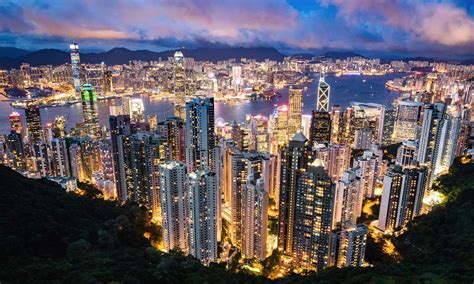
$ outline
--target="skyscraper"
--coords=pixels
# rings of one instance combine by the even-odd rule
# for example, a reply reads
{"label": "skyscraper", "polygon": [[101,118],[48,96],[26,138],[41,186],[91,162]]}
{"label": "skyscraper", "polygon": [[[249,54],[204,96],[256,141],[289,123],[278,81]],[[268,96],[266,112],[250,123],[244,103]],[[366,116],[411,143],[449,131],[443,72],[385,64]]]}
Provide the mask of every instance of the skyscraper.
{"label": "skyscraper", "polygon": [[186,151],[185,128],[185,123],[181,118],[177,117],[169,117],[158,124],[157,127],[158,132],[162,134],[166,139],[168,145],[169,155],[171,160],[175,160],[185,162]]}
{"label": "skyscraper", "polygon": [[327,145],[331,142],[331,118],[329,112],[321,111],[313,111],[312,114],[310,131],[310,135],[309,139],[312,146],[315,143]]}
{"label": "skyscraper", "polygon": [[11,154],[11,161],[10,166],[15,170],[19,171],[23,171],[26,169],[25,158],[25,151],[22,140],[20,134],[13,130],[11,130],[11,132],[7,137],[6,145],[7,147],[8,153]]}
{"label": "skyscraper", "polygon": [[164,246],[167,251],[178,248],[185,252],[187,251],[187,223],[186,208],[187,204],[186,175],[186,169],[185,164],[177,161],[170,161],[159,165],[160,183],[160,190],[161,210],[163,237]]}
{"label": "skyscraper", "polygon": [[186,111],[185,107],[186,101],[186,77],[184,63],[184,57],[182,51],[176,51],[174,55],[173,68],[173,81],[174,103],[174,116],[182,118],[180,119],[186,120]]}
{"label": "skyscraper", "polygon": [[394,123],[393,143],[397,143],[406,140],[414,140],[418,139],[419,132],[421,127],[422,110],[423,104],[422,102],[404,101],[400,101],[397,108],[395,124]]}
{"label": "skyscraper", "polygon": [[100,137],[100,127],[98,115],[97,102],[97,94],[93,86],[89,84],[83,84],[81,94],[82,103],[83,119],[84,123],[85,131],[91,138],[96,138]]}
{"label": "skyscraper", "polygon": [[[385,107],[382,105],[373,103],[369,103],[351,102],[352,110],[350,113],[349,134],[354,133],[357,129],[370,128],[372,131],[372,141],[380,145],[382,142],[384,125],[385,113]],[[354,141],[347,141],[352,143]]]}
{"label": "skyscraper", "polygon": [[401,166],[404,167],[408,167],[417,166],[413,163],[416,162],[417,156],[416,158],[417,150],[417,142],[413,140],[406,140],[402,142],[402,144],[397,148],[396,164]]}
{"label": "skyscraper", "polygon": [[81,94],[80,70],[80,60],[79,47],[77,43],[73,43],[71,44],[70,45],[70,50],[71,62],[73,78],[73,83],[76,97],[79,98]]}
{"label": "skyscraper", "polygon": [[51,141],[51,154],[50,156],[52,160],[51,162],[52,168],[51,170],[52,176],[62,177],[71,176],[70,166],[69,159],[68,150],[66,142],[63,138],[53,138]]}
{"label": "skyscraper", "polygon": [[192,172],[201,169],[212,171],[213,167],[213,161],[215,161],[216,140],[214,126],[214,102],[213,98],[202,99],[196,98],[186,102],[186,163],[188,172]]}
{"label": "skyscraper", "polygon": [[21,115],[17,112],[12,112],[9,117],[11,131],[15,131],[18,134],[22,136],[23,136],[22,130],[23,132],[22,120]]}
{"label": "skyscraper", "polygon": [[320,76],[318,86],[317,98],[316,105],[316,111],[327,112],[329,111],[329,107],[330,89],[330,85],[327,83],[325,81],[324,73],[321,73]]}
{"label": "skyscraper", "polygon": [[342,120],[342,111],[340,106],[338,105],[334,105],[331,109],[331,143],[339,143],[340,139],[343,135],[343,133],[341,133],[343,129]]}
{"label": "skyscraper", "polygon": [[426,168],[401,169],[399,166],[394,166],[388,170],[384,178],[383,185],[383,194],[381,200],[379,217],[377,227],[384,231],[392,231],[398,227],[403,227],[412,219],[420,214],[422,205],[422,200],[425,192],[426,180]]}
{"label": "skyscraper", "polygon": [[116,116],[110,116],[109,120],[110,124],[110,133],[112,144],[112,155],[114,163],[114,175],[116,187],[116,195],[119,201],[127,201],[127,187],[128,183],[127,178],[127,170],[130,163],[130,157],[128,149],[130,146],[130,141],[129,137],[132,132],[129,115],[120,115]]}
{"label": "skyscraper", "polygon": [[356,225],[357,218],[361,216],[362,208],[364,197],[364,193],[358,173],[359,169],[357,168],[352,168],[346,171],[345,171],[342,177],[336,184],[336,190],[334,220],[334,227],[341,227],[348,222]]}
{"label": "skyscraper", "polygon": [[301,132],[297,132],[289,142],[289,146],[282,150],[281,157],[281,170],[279,210],[279,219],[278,248],[286,253],[290,255],[293,253],[294,231],[296,208],[296,199],[297,181],[300,170],[306,168],[306,147],[307,139]]}
{"label": "skyscraper", "polygon": [[188,222],[188,253],[192,255],[204,263],[214,262],[217,257],[217,237],[219,196],[216,184],[216,178],[214,173],[199,170],[188,174],[187,180],[188,186],[187,198]]}
{"label": "skyscraper", "polygon": [[314,267],[319,271],[328,266],[329,262],[330,236],[333,222],[334,186],[326,173],[321,161],[317,159],[308,167],[307,171],[302,171],[297,179],[296,200],[296,206],[294,224],[294,232],[293,251],[295,259],[298,265],[310,268]]}
{"label": "skyscraper", "polygon": [[288,137],[294,137],[292,136],[301,130],[302,101],[303,93],[303,89],[291,87],[289,90],[288,109]]}
{"label": "skyscraper", "polygon": [[368,231],[368,227],[362,224],[355,225],[351,224],[347,224],[344,228],[334,231],[331,235],[331,243],[330,266],[336,266],[340,268],[352,266],[354,267],[363,265],[364,261],[366,242]]}
{"label": "skyscraper", "polygon": [[335,182],[341,178],[345,170],[349,169],[350,165],[351,149],[349,145],[343,144],[329,144],[327,147],[322,144],[319,144],[313,147],[314,153],[314,157],[320,159],[323,163],[331,179]]}
{"label": "skyscraper", "polygon": [[143,99],[137,97],[135,98],[131,98],[129,102],[130,104],[130,108],[129,106],[130,111],[130,115],[132,123],[144,123],[145,121],[145,113]]}
{"label": "skyscraper", "polygon": [[29,139],[30,142],[35,143],[39,141],[43,140],[43,136],[41,120],[40,111],[38,104],[32,102],[27,104],[27,109],[26,107],[25,112],[27,131],[27,135]]}

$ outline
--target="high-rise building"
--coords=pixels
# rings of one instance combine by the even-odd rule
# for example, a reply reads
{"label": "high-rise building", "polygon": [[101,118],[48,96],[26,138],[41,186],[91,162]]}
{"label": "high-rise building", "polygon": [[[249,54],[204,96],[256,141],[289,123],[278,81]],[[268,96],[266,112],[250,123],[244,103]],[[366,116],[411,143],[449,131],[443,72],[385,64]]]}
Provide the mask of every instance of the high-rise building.
{"label": "high-rise building", "polygon": [[164,248],[168,251],[177,248],[184,252],[187,252],[187,223],[186,208],[187,204],[186,175],[186,168],[184,163],[176,161],[170,161],[159,165],[160,181],[160,189],[161,211]]}
{"label": "high-rise building", "polygon": [[317,159],[308,167],[307,171],[302,171],[297,179],[296,199],[294,227],[293,253],[297,264],[304,267],[316,268],[319,271],[328,266],[329,262],[330,240],[330,236],[333,222],[334,186],[326,173],[321,161]]}
{"label": "high-rise building", "polygon": [[342,229],[334,231],[331,235],[331,243],[330,266],[336,266],[340,268],[352,266],[355,267],[364,265],[364,259],[367,239],[368,227],[362,224],[354,225],[349,223]]}
{"label": "high-rise building", "polygon": [[216,260],[217,256],[218,210],[219,203],[219,191],[216,185],[216,177],[214,173],[199,170],[188,174],[187,179],[188,187],[187,198],[188,226],[187,230],[188,234],[188,253],[194,256],[202,262],[207,264]]}
{"label": "high-rise building", "polygon": [[303,89],[291,87],[289,90],[288,107],[288,137],[294,137],[292,136],[301,130],[301,125],[302,105]]}
{"label": "high-rise building", "polygon": [[61,138],[53,138],[51,141],[51,156],[50,154],[51,162],[51,170],[52,176],[60,177],[64,177],[71,176],[70,165],[67,145],[65,139]]}
{"label": "high-rise building", "polygon": [[417,152],[417,142],[414,140],[404,140],[397,150],[396,163],[396,164],[401,166],[404,167],[409,167],[416,166],[416,162],[417,158],[416,156]]}
{"label": "high-rise building", "polygon": [[20,113],[16,112],[12,112],[9,117],[10,125],[10,130],[15,132],[20,135],[23,136],[22,130],[23,132],[22,119]]}
{"label": "high-rise building", "polygon": [[353,148],[356,149],[360,149],[365,150],[370,148],[372,144],[372,129],[368,127],[364,127],[366,128],[360,128],[355,130],[354,137]]}
{"label": "high-rise building", "polygon": [[340,143],[340,139],[343,134],[341,133],[343,129],[342,128],[342,110],[340,106],[338,105],[333,105],[331,109],[331,143]]}
{"label": "high-rise building", "polygon": [[385,107],[382,105],[373,103],[369,103],[351,102],[352,108],[349,118],[350,119],[349,128],[349,134],[354,133],[356,129],[360,129],[368,127],[372,130],[372,141],[380,145],[382,142],[384,126],[385,112]]}
{"label": "high-rise building", "polygon": [[66,122],[64,116],[56,116],[55,119],[54,124],[54,128],[56,132],[57,130],[57,136],[56,134],[55,138],[61,138],[65,136]]}
{"label": "high-rise building", "polygon": [[360,178],[358,174],[359,168],[352,168],[346,171],[345,171],[342,177],[336,184],[336,193],[334,211],[334,227],[342,227],[347,222],[354,224],[356,224],[357,218],[361,216],[364,197],[364,190],[361,184]]}
{"label": "high-rise building", "polygon": [[36,171],[38,173],[39,177],[45,177],[49,174],[50,168],[49,158],[47,149],[47,145],[42,141],[37,141],[33,146],[34,159],[35,163]]}
{"label": "high-rise building", "polygon": [[186,149],[185,147],[186,143],[185,136],[185,123],[181,118],[177,117],[169,117],[158,124],[157,127],[158,132],[162,134],[166,139],[168,146],[169,155],[169,159],[174,160],[185,162]]}
{"label": "high-rise building", "polygon": [[309,136],[310,145],[314,145],[315,143],[320,144],[328,145],[331,140],[331,117],[328,111],[313,111],[312,114],[310,132],[310,138]]}
{"label": "high-rise building", "polygon": [[396,113],[396,117],[394,127],[393,140],[392,138],[393,143],[397,143],[406,140],[414,140],[418,139],[421,123],[423,102],[404,101],[400,101],[398,105]]}
{"label": "high-rise building", "polygon": [[278,154],[281,149],[288,144],[288,105],[282,105],[275,108],[274,113],[271,115],[269,123],[270,143],[270,153],[275,155]]}
{"label": "high-rise building", "polygon": [[215,157],[216,140],[214,126],[214,102],[213,98],[202,99],[196,98],[186,102],[186,161],[187,169],[189,173],[200,169],[204,169],[209,171],[213,171],[213,163],[216,162]]}
{"label": "high-rise building", "polygon": [[109,120],[110,124],[110,133],[112,144],[112,153],[114,168],[114,176],[116,187],[116,195],[119,201],[126,201],[128,196],[127,191],[127,187],[129,183],[127,180],[127,172],[130,161],[130,154],[128,150],[130,146],[130,141],[129,137],[132,133],[130,118],[128,115],[121,115],[117,116],[110,116]]}
{"label": "high-rise building", "polygon": [[178,51],[174,53],[173,70],[173,81],[174,103],[174,116],[182,118],[180,119],[186,120],[186,77],[184,63],[184,57],[182,51]]}
{"label": "high-rise building", "polygon": [[147,121],[151,132],[156,132],[158,129],[158,122],[157,115],[148,115],[147,117]]}
{"label": "high-rise building", "polygon": [[327,83],[325,81],[324,73],[321,73],[320,76],[318,86],[317,98],[316,105],[316,111],[327,112],[329,111],[329,107],[330,89],[330,85]]}
{"label": "high-rise building", "polygon": [[321,145],[323,144],[319,144],[313,147],[314,155],[315,158],[321,159],[331,179],[335,182],[341,178],[344,172],[350,167],[351,149],[349,145],[343,144],[330,144],[327,146]]}
{"label": "high-rise building", "polygon": [[35,143],[39,141],[43,140],[43,136],[41,120],[40,111],[38,104],[34,103],[28,103],[25,112],[27,131],[27,135],[31,143]]}
{"label": "high-rise building", "polygon": [[167,147],[165,138],[155,133],[143,132],[130,135],[130,165],[127,174],[130,175],[131,187],[127,187],[128,193],[128,198],[146,205],[152,210],[153,216],[160,216],[159,183],[159,165],[166,160],[166,149]]}
{"label": "high-rise building", "polygon": [[129,102],[130,106],[129,108],[130,110],[130,116],[132,123],[144,123],[145,121],[145,115],[144,104],[143,99],[139,98],[131,98]]}
{"label": "high-rise building", "polygon": [[83,84],[81,93],[82,105],[83,117],[85,132],[92,138],[96,138],[100,137],[100,127],[98,115],[97,100],[97,94],[93,86],[89,84]]}
{"label": "high-rise building", "polygon": [[394,166],[387,171],[383,181],[383,194],[381,200],[379,217],[377,227],[383,231],[392,231],[399,227],[403,227],[411,220],[420,214],[422,205],[422,200],[425,192],[426,178],[426,168],[401,169],[399,166]]}
{"label": "high-rise building", "polygon": [[305,168],[307,148],[307,139],[301,132],[297,132],[289,142],[288,146],[282,150],[281,157],[280,187],[279,214],[278,248],[286,254],[293,254],[294,233],[296,206],[296,199],[297,181],[300,171]]}
{"label": "high-rise building", "polygon": [[254,175],[247,176],[247,182],[242,187],[242,252],[245,257],[249,259],[255,258],[261,260],[263,260],[266,256],[267,235],[268,207],[268,192],[265,188],[265,182],[263,177],[258,178]]}
{"label": "high-rise building", "polygon": [[80,60],[79,47],[77,43],[74,43],[70,44],[70,51],[73,80],[73,84],[75,92],[75,95],[78,99],[81,95],[81,85],[80,76],[81,78],[80,70],[81,66],[80,65]]}
{"label": "high-rise building", "polygon": [[381,170],[383,154],[376,149],[364,151],[363,155],[358,157],[354,158],[353,163],[353,167],[358,169],[357,174],[360,179],[362,190],[364,194],[367,198],[374,198],[374,192],[379,175],[379,173]]}
{"label": "high-rise building", "polygon": [[7,152],[12,156],[10,166],[11,167],[15,170],[20,171],[24,171],[26,168],[25,151],[21,137],[21,135],[14,130],[11,130],[11,132],[7,137],[6,144]]}

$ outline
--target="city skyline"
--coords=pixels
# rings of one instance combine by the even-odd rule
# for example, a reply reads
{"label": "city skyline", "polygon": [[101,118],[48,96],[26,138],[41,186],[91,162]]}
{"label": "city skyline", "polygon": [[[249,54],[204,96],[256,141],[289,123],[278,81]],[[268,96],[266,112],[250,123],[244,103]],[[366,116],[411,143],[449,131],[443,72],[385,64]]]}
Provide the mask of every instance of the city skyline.
{"label": "city skyline", "polygon": [[[0,10],[4,16],[0,24],[0,46],[9,46],[35,50],[43,48],[56,48],[76,41],[86,50],[94,51],[105,50],[118,46],[124,46],[133,49],[148,49],[157,51],[180,48],[240,46],[271,46],[288,53],[305,52],[315,53],[322,50],[341,50],[361,52],[369,56],[416,56],[473,57],[474,37],[474,3],[468,0],[428,1],[381,1],[365,0],[356,5],[354,1],[336,0],[310,1],[279,1],[275,2],[247,0],[243,2],[225,1],[212,4],[200,1],[184,1],[177,3],[170,1],[151,2],[145,1],[138,5],[131,7],[129,2],[121,1],[112,7],[99,2],[68,1],[68,3],[39,1],[7,1],[0,4]],[[88,17],[88,21],[77,13],[93,15],[100,13],[101,17]]]}

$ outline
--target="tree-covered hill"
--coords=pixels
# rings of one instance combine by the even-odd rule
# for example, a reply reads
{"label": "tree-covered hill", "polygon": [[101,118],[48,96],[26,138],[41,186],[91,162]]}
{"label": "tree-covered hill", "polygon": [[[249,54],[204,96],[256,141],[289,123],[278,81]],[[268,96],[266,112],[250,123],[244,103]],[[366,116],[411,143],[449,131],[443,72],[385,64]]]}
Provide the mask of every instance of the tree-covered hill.
{"label": "tree-covered hill", "polygon": [[[55,184],[44,180],[30,180],[0,165],[0,258],[0,283],[7,283],[182,283],[263,283],[271,280],[242,273],[227,272],[224,265],[202,266],[195,258],[182,256],[179,252],[164,254],[150,246],[150,240],[158,236],[155,226],[151,225],[147,211],[133,203],[119,206],[115,203],[92,197],[88,194],[83,196],[66,192]],[[286,283],[301,282],[342,283],[360,283],[451,282],[472,282],[474,278],[474,165],[456,162],[449,175],[442,177],[435,186],[449,198],[446,203],[435,208],[430,214],[416,218],[409,226],[408,231],[393,241],[402,258],[399,262],[380,262],[373,267],[338,269],[332,268],[318,274],[303,275],[292,275],[278,281]]]}

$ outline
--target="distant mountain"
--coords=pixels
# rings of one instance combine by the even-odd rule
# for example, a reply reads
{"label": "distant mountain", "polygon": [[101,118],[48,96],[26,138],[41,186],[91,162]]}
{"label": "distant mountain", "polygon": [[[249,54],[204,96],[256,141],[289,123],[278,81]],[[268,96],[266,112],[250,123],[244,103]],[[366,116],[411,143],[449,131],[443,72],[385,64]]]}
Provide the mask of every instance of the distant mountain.
{"label": "distant mountain", "polygon": [[470,58],[468,59],[463,60],[462,59],[461,64],[466,65],[474,65],[474,58]]}
{"label": "distant mountain", "polygon": [[329,51],[320,55],[320,57],[323,57],[335,59],[345,59],[349,57],[358,57],[367,58],[359,54],[353,52],[341,51]]}
{"label": "distant mountain", "polygon": [[17,58],[25,55],[30,53],[32,52],[27,50],[11,47],[0,47],[0,58],[3,57]]}
{"label": "distant mountain", "polygon": [[[260,47],[251,48],[237,47],[225,47],[223,48],[208,48],[186,49],[181,50],[185,57],[189,57],[201,61],[210,61],[214,62],[234,58],[238,60],[242,58],[254,59],[260,61],[267,59],[281,61],[286,56],[274,48]],[[99,63],[104,62],[108,64],[125,64],[132,60],[152,61],[161,58],[165,60],[169,57],[173,56],[176,50],[172,50],[161,52],[156,52],[145,50],[138,50],[134,51],[124,48],[114,48],[106,52],[98,53],[89,53],[81,54],[81,63]],[[59,65],[70,62],[70,56],[68,52],[55,49],[44,49],[26,54],[16,58],[0,56],[0,68],[8,69],[17,68],[23,63],[28,63],[33,66],[48,65]]]}

